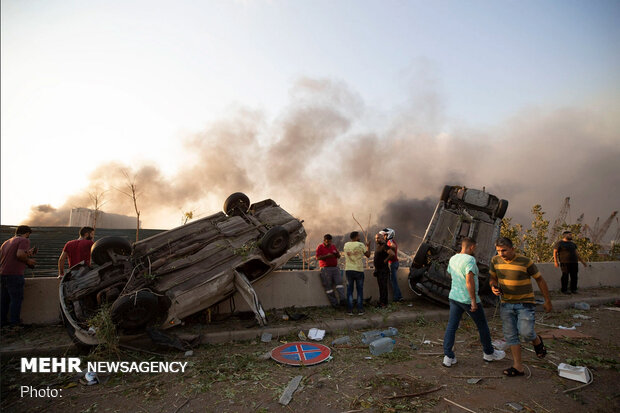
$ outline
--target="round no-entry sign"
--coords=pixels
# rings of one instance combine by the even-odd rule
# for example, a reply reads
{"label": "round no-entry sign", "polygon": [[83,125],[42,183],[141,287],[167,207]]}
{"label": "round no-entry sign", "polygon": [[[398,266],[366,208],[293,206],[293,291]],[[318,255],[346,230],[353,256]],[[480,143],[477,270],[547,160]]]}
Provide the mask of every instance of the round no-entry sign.
{"label": "round no-entry sign", "polygon": [[275,347],[271,352],[271,358],[280,363],[296,366],[303,365],[312,365],[320,363],[328,359],[331,353],[330,348],[322,344],[306,342],[294,342]]}

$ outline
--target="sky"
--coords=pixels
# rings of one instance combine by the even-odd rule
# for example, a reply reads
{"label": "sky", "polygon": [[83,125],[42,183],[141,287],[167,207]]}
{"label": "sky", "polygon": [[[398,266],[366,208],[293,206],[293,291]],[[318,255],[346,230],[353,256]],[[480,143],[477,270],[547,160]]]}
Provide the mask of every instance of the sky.
{"label": "sky", "polygon": [[242,190],[254,201],[271,197],[317,232],[342,232],[356,226],[349,217],[352,212],[379,226],[398,226],[409,233],[424,231],[417,226],[410,228],[402,221],[427,220],[407,211],[431,210],[445,183],[485,189],[511,202],[507,215],[527,224],[531,206],[540,202],[552,220],[566,196],[571,196],[571,220],[585,212],[586,223],[620,209],[620,1],[279,1],[2,1],[1,25],[1,224],[63,224],[71,207],[90,207],[87,193],[103,193],[105,212],[133,214],[133,204],[122,192],[130,178],[140,189],[141,220],[145,228],[171,228],[181,224],[184,210],[204,216],[218,211],[227,195]]}

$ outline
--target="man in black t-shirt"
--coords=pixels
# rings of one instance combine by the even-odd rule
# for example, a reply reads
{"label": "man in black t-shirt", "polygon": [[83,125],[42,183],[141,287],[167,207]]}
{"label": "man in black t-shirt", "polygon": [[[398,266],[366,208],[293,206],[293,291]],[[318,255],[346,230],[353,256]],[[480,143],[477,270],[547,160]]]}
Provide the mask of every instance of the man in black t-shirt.
{"label": "man in black t-shirt", "polygon": [[380,297],[379,300],[379,307],[386,307],[388,302],[388,283],[390,272],[388,261],[394,254],[393,250],[387,246],[386,241],[383,235],[380,233],[375,235],[376,247],[374,258],[374,265],[375,269],[373,274],[377,279]]}
{"label": "man in black t-shirt", "polygon": [[580,257],[577,251],[577,245],[572,242],[573,237],[571,231],[564,231],[562,240],[558,241],[554,246],[553,256],[554,256],[555,267],[560,267],[562,272],[561,283],[561,291],[565,294],[569,294],[568,287],[568,280],[570,275],[570,293],[577,293],[578,271],[578,262],[581,261],[587,268],[587,263]]}

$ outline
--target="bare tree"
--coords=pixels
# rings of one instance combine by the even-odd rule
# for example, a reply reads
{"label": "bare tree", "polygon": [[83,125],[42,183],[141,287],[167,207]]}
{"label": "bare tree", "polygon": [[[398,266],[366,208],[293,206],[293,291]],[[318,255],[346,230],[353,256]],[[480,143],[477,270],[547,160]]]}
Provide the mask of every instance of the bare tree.
{"label": "bare tree", "polygon": [[102,207],[107,201],[104,201],[104,195],[108,190],[101,191],[97,188],[91,192],[88,192],[88,195],[91,201],[91,205],[93,206],[94,214],[92,224],[93,229],[97,229],[97,223]]}
{"label": "bare tree", "polygon": [[132,200],[137,217],[136,232],[136,243],[139,239],[140,219],[140,211],[137,204],[137,201],[139,194],[137,190],[136,180],[135,175],[132,179],[126,170],[121,171],[126,179],[126,185],[127,189],[125,190],[120,189],[116,188],[118,191],[131,198]]}

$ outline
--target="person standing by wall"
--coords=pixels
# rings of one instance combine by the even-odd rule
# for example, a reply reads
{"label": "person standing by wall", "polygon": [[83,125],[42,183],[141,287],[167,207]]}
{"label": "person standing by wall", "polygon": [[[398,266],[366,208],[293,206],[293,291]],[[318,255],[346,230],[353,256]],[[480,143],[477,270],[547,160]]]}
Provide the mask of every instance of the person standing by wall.
{"label": "person standing by wall", "polygon": [[93,243],[95,229],[91,227],[82,227],[79,232],[79,237],[78,239],[67,242],[64,247],[58,261],[58,278],[62,277],[64,273],[65,262],[68,258],[69,265],[69,269],[83,260],[86,265],[90,265],[90,253]]}
{"label": "person standing by wall", "polygon": [[398,252],[398,246],[395,239],[395,231],[390,228],[386,228],[381,231],[384,235],[388,247],[393,250],[394,254],[389,258],[388,262],[390,270],[390,280],[392,288],[393,294],[393,302],[399,302],[403,300],[402,294],[398,284],[398,279],[397,275],[399,267]]}
{"label": "person standing by wall", "polygon": [[21,326],[21,310],[24,294],[24,287],[25,283],[24,276],[25,266],[33,268],[36,262],[32,257],[36,252],[36,248],[30,248],[30,242],[29,238],[32,231],[30,227],[26,225],[21,225],[16,228],[15,236],[4,242],[0,248],[0,272],[1,294],[1,326]]}
{"label": "person standing by wall", "polygon": [[357,305],[358,315],[364,315],[363,300],[363,287],[364,281],[363,260],[363,256],[370,257],[369,245],[362,244],[359,239],[359,233],[355,231],[350,234],[351,241],[345,243],[343,250],[346,259],[345,272],[347,279],[347,307],[349,315],[353,315],[353,289],[356,288],[357,292]]}
{"label": "person standing by wall", "polygon": [[[558,241],[554,246],[553,253],[555,268],[560,267],[562,273],[561,280],[561,292],[565,294],[577,294],[578,274],[578,262],[581,261],[587,268],[587,263],[579,256],[576,244],[572,242],[573,236],[571,231],[564,231],[562,240]],[[568,291],[569,283],[569,275],[570,277],[570,292]]]}
{"label": "person standing by wall", "polygon": [[[321,281],[327,296],[332,306],[344,305],[345,299],[344,287],[340,270],[338,267],[338,258],[340,258],[340,254],[336,246],[332,244],[332,236],[329,234],[324,234],[323,243],[319,244],[316,250],[316,257],[319,262]],[[334,291],[334,287],[338,294],[338,298]]]}
{"label": "person standing by wall", "polygon": [[375,269],[373,274],[377,279],[379,290],[379,302],[378,307],[383,308],[387,306],[388,302],[388,290],[389,268],[388,261],[394,254],[393,250],[388,247],[384,235],[380,232],[375,235],[376,247],[373,261]]}
{"label": "person standing by wall", "polygon": [[450,310],[448,323],[445,333],[443,345],[444,349],[443,366],[450,367],[457,362],[456,356],[453,350],[457,330],[464,311],[470,316],[476,325],[483,350],[483,359],[488,362],[505,358],[505,351],[495,350],[492,345],[490,332],[482,304],[478,294],[479,288],[478,276],[479,272],[474,255],[476,243],[473,239],[466,237],[461,240],[461,253],[452,256],[449,262],[448,269],[452,279],[449,297]]}
{"label": "person standing by wall", "polygon": [[519,336],[532,343],[537,357],[541,358],[545,357],[547,351],[542,339],[535,331],[535,302],[531,279],[535,279],[544,297],[544,311],[549,312],[553,309],[547,284],[531,259],[521,255],[517,255],[510,239],[502,237],[496,240],[496,250],[498,254],[492,258],[489,270],[490,276],[490,285],[493,293],[501,298],[500,317],[501,315],[504,336],[506,343],[510,347],[513,359],[513,366],[503,371],[504,375],[511,377],[524,375],[524,370]]}

